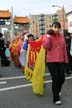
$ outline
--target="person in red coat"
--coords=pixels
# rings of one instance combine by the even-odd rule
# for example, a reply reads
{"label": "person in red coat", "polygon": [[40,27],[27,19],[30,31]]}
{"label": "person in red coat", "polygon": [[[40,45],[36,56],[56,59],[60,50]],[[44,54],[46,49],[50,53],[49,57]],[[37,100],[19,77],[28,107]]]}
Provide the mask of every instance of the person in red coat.
{"label": "person in red coat", "polygon": [[61,24],[58,22],[54,22],[52,25],[52,29],[51,33],[49,30],[48,33],[43,36],[43,46],[46,50],[46,60],[47,66],[50,72],[52,80],[52,86],[53,98],[53,102],[57,105],[61,105],[62,103],[60,99],[60,95],[63,83],[64,83],[65,79],[65,74],[64,69],[65,71],[64,66],[66,62],[67,65],[68,61],[67,53],[66,49],[66,45],[64,37],[61,33],[60,35]]}

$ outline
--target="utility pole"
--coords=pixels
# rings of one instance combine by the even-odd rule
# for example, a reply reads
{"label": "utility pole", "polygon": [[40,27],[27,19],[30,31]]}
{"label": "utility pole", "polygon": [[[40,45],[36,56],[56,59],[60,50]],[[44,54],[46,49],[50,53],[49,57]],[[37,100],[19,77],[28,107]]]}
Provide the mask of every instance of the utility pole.
{"label": "utility pole", "polygon": [[62,19],[63,31],[65,30],[65,16],[64,5],[62,8]]}
{"label": "utility pole", "polygon": [[12,41],[14,37],[14,27],[13,16],[13,7],[11,7],[11,34],[10,35]]}
{"label": "utility pole", "polygon": [[62,7],[58,5],[52,5],[52,7],[57,7],[61,9],[61,13],[62,21],[62,29],[64,32],[65,28],[65,15],[64,4]]}
{"label": "utility pole", "polygon": [[31,13],[29,13],[29,21],[30,19],[29,24],[29,33],[33,32],[31,30]]}

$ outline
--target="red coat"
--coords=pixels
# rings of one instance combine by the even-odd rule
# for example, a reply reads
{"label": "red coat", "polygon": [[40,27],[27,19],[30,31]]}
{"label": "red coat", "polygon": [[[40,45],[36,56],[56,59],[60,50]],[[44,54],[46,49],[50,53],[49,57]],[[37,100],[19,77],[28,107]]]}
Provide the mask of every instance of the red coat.
{"label": "red coat", "polygon": [[47,50],[46,55],[46,62],[55,62],[64,63],[68,63],[68,60],[66,48],[66,44],[63,36],[59,33],[55,36],[51,36],[47,34],[46,33],[43,37],[43,47]]}

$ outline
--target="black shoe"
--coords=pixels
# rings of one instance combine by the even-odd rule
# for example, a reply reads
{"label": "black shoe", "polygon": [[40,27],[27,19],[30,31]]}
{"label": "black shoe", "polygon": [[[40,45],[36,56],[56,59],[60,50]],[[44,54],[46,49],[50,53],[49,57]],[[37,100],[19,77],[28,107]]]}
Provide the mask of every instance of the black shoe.
{"label": "black shoe", "polygon": [[3,76],[1,75],[0,75],[1,78]]}
{"label": "black shoe", "polygon": [[65,73],[68,75],[71,75],[72,73],[69,71]]}
{"label": "black shoe", "polygon": [[71,75],[71,71],[70,70],[66,70],[66,74],[69,75]]}

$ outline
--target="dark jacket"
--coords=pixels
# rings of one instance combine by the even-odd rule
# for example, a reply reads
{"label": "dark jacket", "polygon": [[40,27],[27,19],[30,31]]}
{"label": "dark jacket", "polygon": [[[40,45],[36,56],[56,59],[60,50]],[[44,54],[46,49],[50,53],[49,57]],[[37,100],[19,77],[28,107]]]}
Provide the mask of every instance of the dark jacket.
{"label": "dark jacket", "polygon": [[65,38],[66,42],[67,53],[70,54],[70,50],[71,44],[71,38],[69,37],[70,38]]}
{"label": "dark jacket", "polygon": [[72,56],[70,54],[71,42],[71,38],[70,35],[67,39],[65,36],[66,44],[67,52],[69,63],[72,63]]}
{"label": "dark jacket", "polygon": [[4,40],[1,36],[0,38],[0,56],[3,57],[4,55],[5,49],[4,44],[5,46],[4,41]]}

